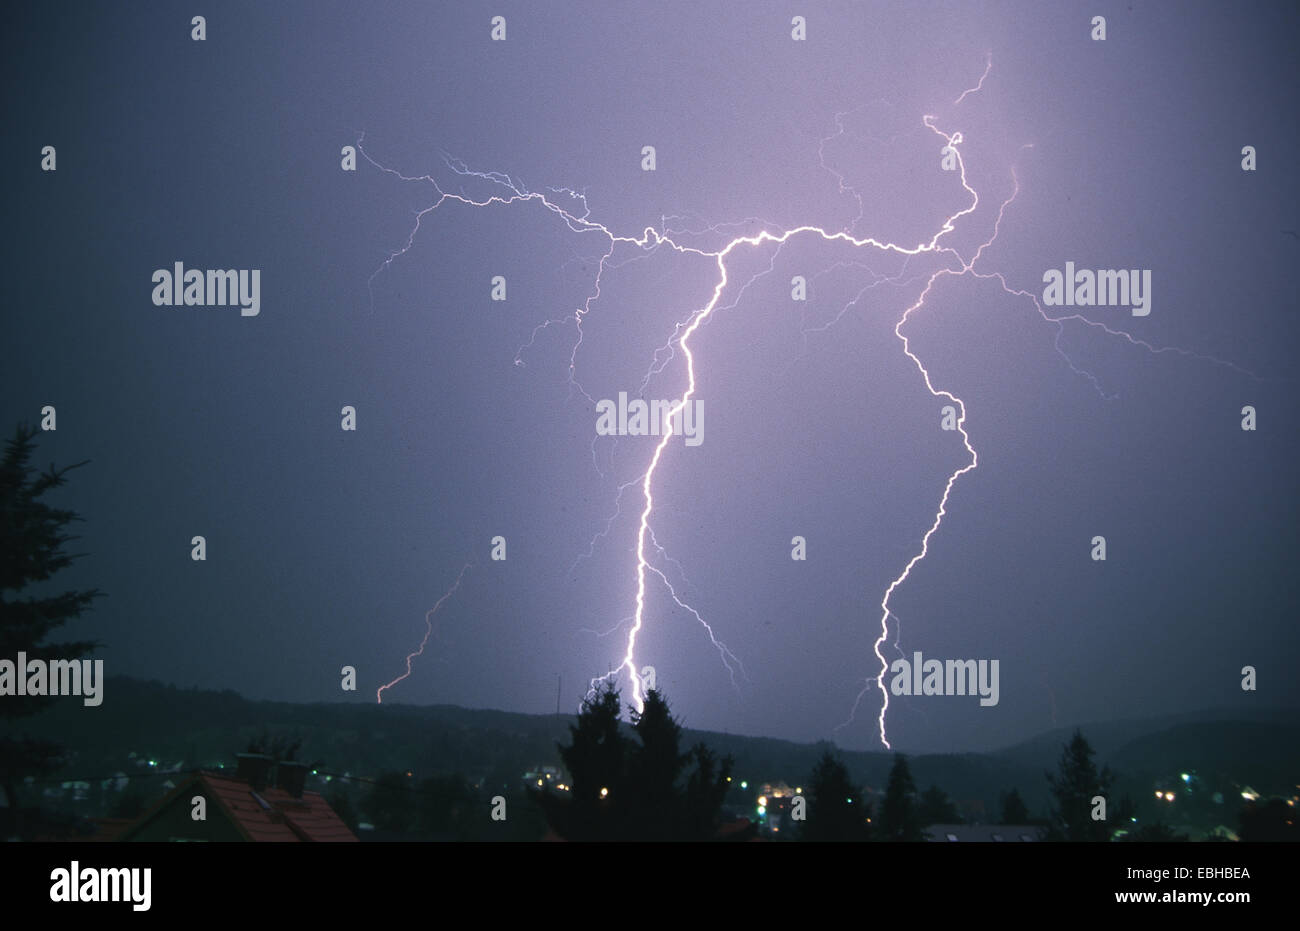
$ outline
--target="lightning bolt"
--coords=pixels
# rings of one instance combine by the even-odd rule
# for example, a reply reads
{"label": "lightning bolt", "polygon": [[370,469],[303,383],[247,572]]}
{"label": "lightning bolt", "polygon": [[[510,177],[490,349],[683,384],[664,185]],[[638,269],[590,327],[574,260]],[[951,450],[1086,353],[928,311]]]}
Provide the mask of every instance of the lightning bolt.
{"label": "lightning bolt", "polygon": [[992,67],[992,55],[990,50],[986,55],[986,66],[984,71],[976,86],[963,91],[956,99],[953,103],[953,106],[959,105],[968,95],[975,93],[983,89],[984,82],[991,71]]}
{"label": "lightning bolt", "polygon": [[[375,161],[363,147],[364,133],[356,145],[374,167],[403,181],[429,184],[437,196],[433,203],[419,211],[405,245],[386,257],[368,280],[373,308],[373,279],[411,249],[425,216],[448,202],[479,208],[531,204],[552,213],[572,232],[602,240],[593,288],[581,305],[566,316],[542,321],[515,355],[515,365],[523,365],[523,355],[548,327],[573,325],[575,336],[569,353],[568,380],[571,390],[596,403],[577,379],[577,359],[583,343],[583,322],[601,296],[601,281],[620,246],[637,251],[628,261],[637,261],[661,248],[714,261],[718,277],[709,301],[676,324],[665,342],[656,349],[641,384],[641,391],[680,354],[685,360],[686,386],[669,408],[669,420],[679,415],[696,394],[697,384],[696,358],[690,347],[691,336],[717,311],[735,307],[756,278],[772,271],[780,247],[795,237],[807,236],[903,257],[902,268],[893,278],[870,272],[872,279],[827,325],[801,330],[802,337],[833,326],[865,292],[884,282],[905,287],[925,275],[904,279],[910,260],[925,253],[944,257],[949,264],[930,273],[918,297],[905,309],[893,328],[904,354],[915,365],[930,395],[953,403],[959,412],[956,427],[969,460],[948,475],[934,518],[922,536],[918,550],[888,586],[880,602],[880,633],[872,647],[881,669],[858,694],[843,728],[854,720],[859,704],[874,683],[882,696],[877,724],[882,745],[890,747],[885,726],[890,697],[884,681],[889,665],[881,648],[889,637],[890,600],[928,553],[932,538],[943,523],[957,479],[978,467],[978,455],[966,430],[966,403],[949,390],[938,388],[903,331],[912,314],[920,310],[939,279],[948,276],[996,281],[1009,298],[1030,300],[1043,321],[1057,330],[1053,348],[1074,374],[1087,380],[1104,399],[1114,400],[1093,374],[1075,364],[1060,344],[1067,323],[1098,330],[1152,354],[1172,353],[1229,367],[1258,380],[1258,376],[1227,361],[1178,348],[1158,346],[1075,313],[1054,318],[1045,311],[1035,295],[1011,285],[1001,273],[975,270],[988,248],[996,241],[1005,213],[1020,191],[1019,180],[1012,166],[1013,192],[1000,204],[992,231],[969,259],[939,242],[979,208],[981,198],[968,182],[960,132],[944,133],[930,114],[921,118],[923,126],[939,136],[956,156],[960,184],[970,203],[946,217],[931,239],[908,246],[853,234],[865,213],[862,195],[825,161],[825,144],[845,133],[844,120],[854,110],[835,114],[836,133],[821,140],[818,150],[819,165],[837,179],[840,194],[853,197],[859,213],[845,229],[834,231],[810,224],[777,231],[774,224],[755,219],[694,229],[679,223],[690,218],[660,216],[660,227],[646,226],[638,236],[619,235],[592,218],[586,195],[567,188],[548,188],[553,197],[526,188],[521,181],[503,173],[472,170],[456,158],[442,152],[443,163],[455,175],[496,186],[501,192],[480,198],[444,190],[431,175],[406,176]],[[648,576],[657,576],[674,602],[703,625],[735,684],[735,669],[745,669],[697,610],[681,598],[663,570],[651,563],[648,546],[684,574],[653,536],[654,482],[673,433],[665,430],[640,474],[617,487],[614,512],[570,569],[591,555],[621,514],[624,491],[639,483],[641,502],[636,531],[634,612],[598,636],[607,636],[631,621],[622,662],[591,682],[591,688],[626,671],[635,708],[643,711],[644,698],[636,664],[636,639],[645,626]],[[720,303],[731,282],[727,262],[734,252],[775,245],[769,266],[741,285],[733,301]],[[714,250],[687,244],[687,237],[726,236],[724,228],[763,226],[758,233],[736,235]],[[982,89],[993,68],[991,52],[980,80],[953,100],[954,107]],[[597,463],[596,439],[592,439],[592,462],[602,479],[606,476]]]}
{"label": "lightning bolt", "polygon": [[433,631],[432,621],[440,608],[459,588],[466,572],[471,567],[472,563],[466,563],[462,568],[455,582],[447,592],[427,611],[425,616],[426,630],[417,650],[407,655],[405,662],[406,669],[404,673],[388,683],[379,687],[376,694],[377,703],[382,704],[382,698],[383,692],[411,675],[413,659],[422,655],[426,645]]}

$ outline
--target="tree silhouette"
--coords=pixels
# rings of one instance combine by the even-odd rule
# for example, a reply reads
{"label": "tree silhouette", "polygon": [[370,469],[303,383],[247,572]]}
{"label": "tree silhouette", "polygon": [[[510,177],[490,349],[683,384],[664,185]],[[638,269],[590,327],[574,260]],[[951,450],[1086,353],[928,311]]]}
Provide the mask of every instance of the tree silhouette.
{"label": "tree silhouette", "polygon": [[557,748],[565,767],[571,775],[571,787],[567,797],[529,789],[529,795],[539,804],[553,830],[563,838],[575,840],[605,840],[618,838],[621,826],[616,821],[615,801],[622,798],[628,743],[620,731],[619,719],[621,708],[618,692],[611,682],[607,682],[584,700],[575,724],[569,725],[571,744]]}
{"label": "tree silhouette", "polygon": [[945,792],[936,785],[932,784],[921,796],[917,809],[917,816],[920,823],[924,826],[936,824],[961,824],[962,820],[955,805]]}
{"label": "tree silhouette", "polygon": [[[64,545],[79,538],[66,533],[69,524],[82,519],[74,511],[53,507],[41,500],[46,493],[65,484],[65,474],[86,462],[40,473],[29,464],[35,449],[36,428],[20,424],[0,460],[0,657],[16,663],[18,652],[25,652],[27,661],[73,660],[101,645],[92,641],[73,641],[41,645],[46,636],[69,620],[79,617],[101,593],[97,590],[71,591],[44,597],[6,597],[6,592],[19,593],[32,583],[43,582],[84,554],[67,554]],[[61,747],[38,737],[18,735],[0,738],[0,785],[15,819],[22,819],[16,788],[25,777],[46,775],[56,770],[61,763]],[[8,694],[0,702],[0,716],[9,721],[31,716],[48,707],[55,697]],[[26,676],[26,669],[15,669],[15,676]],[[21,837],[21,820],[15,826]]]}
{"label": "tree silhouette", "polygon": [[871,835],[869,820],[871,816],[870,805],[864,804],[857,788],[853,785],[847,768],[833,752],[827,750],[814,768],[809,780],[808,813],[802,828],[801,836],[803,840],[848,842],[869,840]]}
{"label": "tree silhouette", "polygon": [[[634,742],[623,735],[619,724],[620,704],[618,691],[608,682],[584,702],[575,724],[570,725],[571,743],[558,749],[571,778],[571,791],[566,795],[530,789],[528,794],[538,803],[555,833],[568,840],[702,840],[715,836],[732,766],[730,756],[719,762],[703,743],[684,754],[680,752],[681,730],[661,693],[651,689],[646,695],[642,711],[632,713]],[[682,775],[693,759],[695,766],[683,783]]]}
{"label": "tree silhouette", "polygon": [[374,827],[382,831],[406,832],[411,830],[415,819],[415,806],[409,778],[401,771],[384,771],[374,782],[362,800],[361,807]]}
{"label": "tree silhouette", "polygon": [[1115,827],[1110,833],[1113,838],[1116,832],[1129,829],[1136,820],[1137,810],[1136,804],[1130,795],[1125,794],[1112,811],[1108,806],[1107,817]]}
{"label": "tree silhouette", "polygon": [[713,752],[702,742],[692,748],[692,754],[696,761],[696,767],[689,777],[686,788],[684,802],[683,832],[686,837],[692,839],[706,839],[714,836],[719,828],[721,810],[728,790],[733,764],[733,759],[729,755],[718,762]]}
{"label": "tree silhouette", "polygon": [[422,779],[415,790],[416,818],[416,829],[423,834],[450,835],[458,840],[472,839],[474,825],[482,822],[478,817],[484,809],[479,793],[461,774],[443,774]]}
{"label": "tree silhouette", "polygon": [[1056,804],[1052,812],[1052,821],[1049,827],[1049,838],[1074,842],[1105,841],[1109,839],[1110,831],[1106,820],[1093,820],[1094,796],[1108,797],[1114,777],[1107,767],[1098,772],[1092,760],[1095,752],[1077,729],[1069,744],[1064,747],[1056,775],[1045,774]]}
{"label": "tree silhouette", "polygon": [[1024,825],[1030,823],[1030,815],[1027,807],[1017,789],[1013,788],[1001,798],[1001,823],[1013,825]]}
{"label": "tree silhouette", "polygon": [[[477,790],[460,774],[441,774],[427,777],[416,783],[410,774],[395,769],[382,773],[361,798],[360,805],[368,820],[377,830],[413,835],[438,835],[459,840],[475,840],[475,829],[483,823],[478,817],[486,808]],[[360,819],[347,793],[338,789],[326,799],[355,834]]]}
{"label": "tree silhouette", "polygon": [[902,754],[896,754],[887,785],[885,797],[882,803],[880,833],[882,839],[890,841],[923,841],[922,825],[919,820],[915,797],[916,792],[906,757]]}
{"label": "tree silhouette", "polygon": [[682,829],[678,822],[684,811],[679,809],[678,777],[692,755],[678,753],[682,728],[672,719],[668,704],[656,690],[647,693],[642,712],[631,712],[633,730],[641,743],[630,750],[626,795],[621,806],[626,816],[623,828],[633,836],[649,839],[666,839]]}

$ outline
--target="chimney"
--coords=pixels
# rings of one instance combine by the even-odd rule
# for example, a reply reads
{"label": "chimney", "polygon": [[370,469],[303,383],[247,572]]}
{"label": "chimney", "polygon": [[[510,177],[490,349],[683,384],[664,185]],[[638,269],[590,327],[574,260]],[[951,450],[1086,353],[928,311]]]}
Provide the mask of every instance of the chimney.
{"label": "chimney", "polygon": [[301,762],[287,761],[280,761],[277,766],[277,786],[288,793],[292,797],[300,799],[303,795],[308,767]]}
{"label": "chimney", "polygon": [[240,780],[248,783],[255,791],[260,790],[267,785],[270,769],[273,761],[270,756],[258,753],[237,753],[238,766],[237,775]]}

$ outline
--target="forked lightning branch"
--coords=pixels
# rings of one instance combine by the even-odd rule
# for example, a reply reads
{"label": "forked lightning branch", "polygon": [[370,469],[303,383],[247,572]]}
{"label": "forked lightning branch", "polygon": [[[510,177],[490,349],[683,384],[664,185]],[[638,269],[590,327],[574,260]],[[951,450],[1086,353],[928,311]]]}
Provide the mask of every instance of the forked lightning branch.
{"label": "forked lightning branch", "polygon": [[[635,560],[628,568],[630,623],[619,664],[590,684],[625,676],[636,710],[643,709],[646,684],[638,670],[637,637],[653,619],[645,609],[651,576],[704,627],[730,673],[734,657],[699,612],[684,602],[649,556],[651,550],[666,557],[653,532],[656,484],[669,442],[677,435],[690,447],[703,441],[703,401],[697,397],[697,368],[708,364],[694,353],[690,339],[717,308],[730,287],[743,291],[758,275],[733,280],[730,259],[740,253],[766,249],[798,239],[844,244],[853,248],[906,257],[935,256],[941,264],[929,273],[915,300],[900,309],[893,331],[903,353],[915,366],[927,393],[956,414],[952,426],[961,439],[967,461],[950,474],[939,493],[933,520],[921,529],[915,551],[883,593],[874,651],[877,671],[865,681],[840,729],[854,722],[859,705],[874,685],[881,698],[877,720],[880,743],[889,748],[886,721],[891,691],[885,684],[891,667],[882,650],[890,635],[891,599],[928,552],[932,537],[942,525],[956,481],[978,466],[978,457],[966,431],[967,405],[951,391],[936,386],[924,363],[912,350],[904,329],[912,315],[921,311],[937,280],[950,276],[997,282],[1009,300],[1030,302],[1044,323],[1057,329],[1056,350],[1070,370],[1107,398],[1096,376],[1076,365],[1061,347],[1059,339],[1067,323],[1101,331],[1152,353],[1172,352],[1225,365],[1229,363],[1176,348],[1155,346],[1124,331],[1074,313],[1052,317],[1044,306],[1132,306],[1135,317],[1150,312],[1151,272],[1098,271],[1096,291],[1091,271],[1074,274],[1074,262],[1066,263],[1066,275],[1054,269],[1044,272],[1044,298],[1010,283],[1000,271],[983,269],[984,254],[997,239],[1006,212],[1019,193],[1019,181],[1011,165],[1012,192],[993,209],[981,209],[981,197],[968,181],[961,130],[940,128],[940,117],[924,114],[919,123],[935,136],[935,168],[951,176],[954,208],[921,242],[902,243],[855,235],[850,229],[833,230],[810,224],[731,238],[720,248],[709,250],[679,242],[680,231],[646,225],[638,235],[621,234],[592,219],[586,196],[566,188],[548,188],[549,194],[530,190],[505,173],[473,170],[449,155],[441,157],[447,170],[459,183],[474,178],[494,192],[477,198],[447,189],[430,174],[408,176],[382,164],[365,151],[363,134],[355,148],[373,167],[404,182],[429,186],[433,201],[417,212],[405,245],[389,254],[369,282],[412,249],[425,217],[448,203],[473,208],[541,208],[574,233],[595,234],[607,241],[586,301],[565,316],[539,323],[533,334],[554,324],[571,325],[575,334],[569,358],[569,383],[598,409],[595,435],[659,436],[637,477],[618,488],[618,515],[624,492],[635,487],[640,492],[634,544]],[[712,294],[700,306],[684,308],[647,369],[642,387],[668,366],[661,353],[684,360],[685,377],[673,398],[649,402],[591,398],[575,375],[583,343],[583,323],[601,293],[602,277],[619,247],[646,253],[661,250],[711,259],[717,270]],[[988,230],[987,237],[966,255],[946,242],[959,227],[973,224]],[[996,704],[996,659],[991,684],[980,683],[981,705]],[[953,109],[982,88],[992,66],[991,59],[977,85],[962,92],[948,108]],[[840,193],[862,198],[822,161],[821,167],[838,177]],[[654,170],[653,146],[642,151],[642,170]],[[897,689],[894,694],[942,694],[918,683],[916,691]],[[707,232],[723,237],[723,224],[707,227]],[[904,285],[902,272],[890,282]],[[593,546],[610,528],[593,537]]]}

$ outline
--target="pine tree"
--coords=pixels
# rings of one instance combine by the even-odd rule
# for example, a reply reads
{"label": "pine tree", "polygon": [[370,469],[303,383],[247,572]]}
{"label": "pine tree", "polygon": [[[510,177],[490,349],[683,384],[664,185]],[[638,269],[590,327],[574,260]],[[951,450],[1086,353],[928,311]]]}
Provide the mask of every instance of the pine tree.
{"label": "pine tree", "polygon": [[[97,590],[71,591],[41,597],[20,595],[29,585],[46,581],[81,555],[65,553],[65,545],[79,538],[66,533],[69,524],[82,519],[72,510],[53,507],[41,499],[48,492],[65,484],[66,473],[86,462],[40,473],[30,465],[38,430],[20,424],[0,460],[0,658],[16,664],[19,652],[25,653],[27,661],[73,660],[101,645],[92,641],[43,642],[52,631],[82,614],[101,593]],[[0,715],[10,726],[11,733],[0,739],[0,784],[12,813],[20,812],[17,787],[25,777],[45,775],[58,769],[62,749],[51,741],[12,732],[12,722],[42,712],[56,697],[9,695],[0,700]],[[24,676],[27,670],[15,669],[15,676]]]}
{"label": "pine tree", "polygon": [[918,818],[923,827],[935,824],[961,824],[962,820],[956,806],[945,792],[936,785],[932,785],[922,794],[918,807]]}
{"label": "pine tree", "polygon": [[1108,799],[1113,777],[1109,769],[1105,768],[1098,772],[1092,758],[1095,753],[1081,733],[1076,731],[1070,743],[1064,747],[1056,775],[1046,774],[1056,805],[1052,812],[1051,837],[1073,842],[1104,841],[1109,840],[1110,832],[1108,820],[1093,820],[1094,798],[1100,796]]}
{"label": "pine tree", "polygon": [[916,792],[906,757],[902,754],[897,754],[889,778],[881,811],[881,827],[880,832],[882,839],[892,841],[923,841],[923,833],[916,806]]}
{"label": "pine tree", "polygon": [[[620,731],[618,692],[608,683],[585,701],[575,724],[570,726],[571,744],[559,747],[560,756],[571,775],[572,789],[566,796],[531,789],[528,794],[538,803],[555,833],[569,840],[703,840],[715,837],[733,763],[729,756],[720,762],[702,743],[686,753],[680,753],[681,729],[662,694],[655,690],[648,691],[641,711],[632,713],[632,732],[637,741],[630,740]],[[693,760],[695,769],[681,779]]]}
{"label": "pine tree", "polygon": [[667,702],[657,690],[651,690],[646,694],[642,712],[632,711],[632,728],[641,743],[630,751],[626,801],[635,801],[634,807],[624,806],[624,810],[629,816],[624,826],[631,836],[644,839],[668,839],[680,833],[685,813],[678,790],[678,778],[692,755],[679,753],[681,728],[672,718]]}
{"label": "pine tree", "polygon": [[802,839],[810,841],[862,842],[870,839],[870,805],[863,802],[859,790],[853,784],[846,766],[832,751],[827,750],[814,768],[809,780],[808,813],[801,832]]}
{"label": "pine tree", "polygon": [[574,724],[569,726],[571,743],[557,747],[562,760],[571,777],[570,792],[565,796],[529,789],[529,794],[541,808],[553,830],[567,840],[610,840],[619,838],[623,826],[619,823],[624,791],[624,776],[629,745],[620,728],[621,701],[616,687],[608,681],[585,699]]}
{"label": "pine tree", "polygon": [[712,750],[701,742],[693,747],[691,753],[696,762],[695,770],[690,774],[685,791],[683,837],[694,840],[702,840],[714,837],[720,825],[720,814],[728,790],[734,763],[732,756],[725,756],[719,764]]}
{"label": "pine tree", "polygon": [[1013,787],[1010,792],[1003,796],[1001,802],[1001,823],[1013,825],[1024,825],[1030,823],[1030,814],[1024,802],[1017,789]]}

